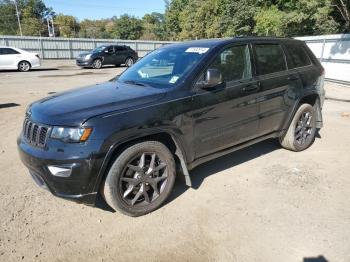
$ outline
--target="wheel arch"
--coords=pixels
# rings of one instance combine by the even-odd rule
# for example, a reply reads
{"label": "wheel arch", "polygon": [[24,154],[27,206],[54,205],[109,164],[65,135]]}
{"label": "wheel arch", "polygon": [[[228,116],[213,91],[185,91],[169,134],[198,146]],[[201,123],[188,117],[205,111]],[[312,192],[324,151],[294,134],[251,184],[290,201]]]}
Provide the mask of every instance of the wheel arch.
{"label": "wheel arch", "polygon": [[22,62],[26,62],[29,63],[31,69],[32,65],[31,62],[27,59],[20,59],[17,64],[17,68],[19,68],[19,64]]}
{"label": "wheel arch", "polygon": [[314,107],[316,114],[316,127],[318,128],[322,128],[323,126],[322,109],[319,94],[315,93],[309,93],[300,97],[295,103],[290,115],[284,125],[281,132],[280,137],[284,136],[288,129],[288,128],[292,121],[297,111],[300,106],[301,105],[305,103],[309,104]]}
{"label": "wheel arch", "polygon": [[96,180],[94,191],[99,192],[101,186],[102,186],[110,168],[118,156],[128,147],[132,145],[146,141],[157,141],[163,143],[170,151],[174,156],[176,163],[177,168],[179,168],[185,177],[186,185],[191,187],[192,185],[189,174],[186,162],[186,156],[185,151],[180,141],[177,136],[169,132],[165,131],[159,131],[155,132],[119,141],[111,145],[107,153]]}

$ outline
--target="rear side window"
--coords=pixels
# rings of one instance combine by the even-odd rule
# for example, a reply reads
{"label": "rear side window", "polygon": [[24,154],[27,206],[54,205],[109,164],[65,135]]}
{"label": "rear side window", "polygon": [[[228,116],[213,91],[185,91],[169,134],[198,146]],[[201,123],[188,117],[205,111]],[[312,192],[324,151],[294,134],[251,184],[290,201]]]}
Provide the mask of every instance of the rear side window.
{"label": "rear side window", "polygon": [[20,53],[15,50],[10,48],[0,48],[0,55],[9,55],[14,54],[18,54]]}
{"label": "rear side window", "polygon": [[307,66],[310,65],[311,65],[311,61],[307,53],[302,45],[290,44],[285,44],[285,45],[287,49],[294,66],[293,65],[294,68]]}
{"label": "rear side window", "polygon": [[116,51],[123,51],[127,50],[127,47],[123,46],[116,46],[115,49],[116,47]]}
{"label": "rear side window", "polygon": [[256,62],[257,72],[260,75],[268,74],[277,72],[284,71],[287,69],[285,60],[284,53],[281,46],[278,44],[255,44],[254,47],[255,54],[256,58]]}

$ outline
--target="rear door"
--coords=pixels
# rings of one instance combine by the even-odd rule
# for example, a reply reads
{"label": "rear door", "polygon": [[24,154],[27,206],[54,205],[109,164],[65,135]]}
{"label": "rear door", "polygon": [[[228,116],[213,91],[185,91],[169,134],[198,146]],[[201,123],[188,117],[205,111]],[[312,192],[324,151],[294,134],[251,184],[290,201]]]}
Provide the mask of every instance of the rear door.
{"label": "rear door", "polygon": [[223,83],[211,89],[207,90],[199,89],[194,97],[193,104],[200,104],[200,109],[193,112],[194,147],[196,158],[198,158],[249,140],[255,137],[258,130],[258,110],[256,102],[259,87],[256,80],[252,79],[250,49],[248,43],[227,47],[219,53],[218,53],[214,61],[206,67],[217,69],[221,72],[223,79]]}
{"label": "rear door", "polygon": [[123,46],[118,46],[114,47],[116,48],[116,55],[117,63],[115,64],[124,64],[128,55],[128,51],[127,47]]}
{"label": "rear door", "polygon": [[284,122],[288,115],[291,108],[294,104],[296,91],[301,85],[300,79],[298,73],[293,69],[289,69],[287,63],[287,57],[282,46],[279,41],[270,41],[266,42],[262,41],[256,41],[253,45],[254,56],[256,72],[256,78],[260,85],[258,101],[259,109],[259,135],[264,135],[281,130]]}

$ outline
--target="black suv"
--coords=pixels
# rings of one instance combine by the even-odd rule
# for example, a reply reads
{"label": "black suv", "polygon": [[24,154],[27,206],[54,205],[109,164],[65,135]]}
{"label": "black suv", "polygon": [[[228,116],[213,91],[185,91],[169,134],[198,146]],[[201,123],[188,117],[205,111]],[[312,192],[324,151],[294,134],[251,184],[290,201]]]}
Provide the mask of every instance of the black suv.
{"label": "black suv", "polygon": [[234,38],[221,40],[204,40],[168,45],[151,53],[114,79],[109,82],[54,95],[34,103],[27,109],[22,132],[18,139],[18,145],[21,158],[36,182],[51,191],[54,195],[94,206],[97,194],[101,194],[112,208],[132,216],[142,215],[157,209],[171,193],[177,173],[183,174],[187,185],[191,186],[189,171],[202,163],[266,139],[277,138],[283,147],[295,151],[303,151],[314,142],[316,129],[323,127],[321,110],[324,100],[324,70],[317,59],[303,42],[289,39]]}
{"label": "black suv", "polygon": [[118,45],[110,45],[108,46],[101,46],[96,48],[88,53],[83,53],[78,56],[76,60],[76,65],[83,67],[91,67],[95,69],[100,69],[104,65],[114,65],[119,66],[124,63],[128,68],[138,60],[138,56],[137,52],[132,49],[128,46],[122,45],[124,46]]}

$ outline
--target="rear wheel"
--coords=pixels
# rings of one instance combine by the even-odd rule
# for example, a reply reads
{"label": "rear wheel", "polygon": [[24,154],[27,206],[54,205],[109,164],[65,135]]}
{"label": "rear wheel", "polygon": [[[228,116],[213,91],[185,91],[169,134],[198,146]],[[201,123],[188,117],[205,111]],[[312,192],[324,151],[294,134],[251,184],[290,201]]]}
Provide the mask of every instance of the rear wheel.
{"label": "rear wheel", "polygon": [[285,136],[280,138],[280,144],[285,148],[294,151],[301,151],[306,149],[313,143],[315,139],[316,129],[316,118],[315,109],[309,104],[302,104],[297,111],[289,127]]}
{"label": "rear wheel", "polygon": [[161,206],[171,193],[175,180],[176,173],[173,155],[165,145],[156,141],[147,141],[132,146],[126,149],[114,162],[107,176],[104,186],[104,196],[106,201],[113,209],[118,210],[127,215],[132,216],[138,216],[150,213]]}
{"label": "rear wheel", "polygon": [[128,68],[129,67],[133,65],[134,63],[134,59],[130,57],[126,59],[125,64]]}
{"label": "rear wheel", "polygon": [[18,66],[18,70],[22,72],[28,72],[31,68],[31,66],[29,62],[25,61],[20,61],[22,62],[19,62]]}
{"label": "rear wheel", "polygon": [[95,59],[93,62],[92,67],[95,69],[100,69],[102,66],[102,60],[100,59]]}

